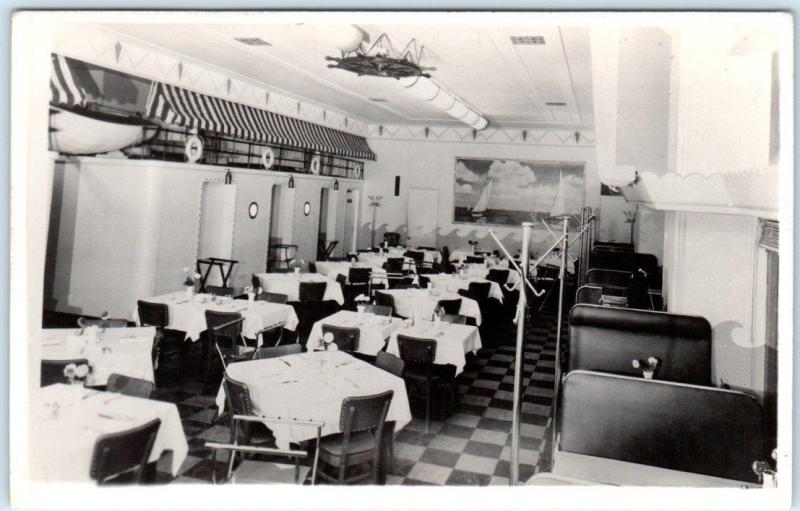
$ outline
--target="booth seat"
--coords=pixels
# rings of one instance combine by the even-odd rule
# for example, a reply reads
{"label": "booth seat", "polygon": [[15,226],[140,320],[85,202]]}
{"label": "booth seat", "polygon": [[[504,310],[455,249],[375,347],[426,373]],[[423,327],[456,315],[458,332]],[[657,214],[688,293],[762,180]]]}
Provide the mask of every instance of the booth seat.
{"label": "booth seat", "polygon": [[646,272],[649,286],[654,289],[661,289],[662,285],[661,273],[657,257],[653,254],[632,252],[612,251],[594,248],[590,255],[590,268],[602,268],[622,271],[635,272],[640,269]]}
{"label": "booth seat", "polygon": [[617,308],[583,304],[577,304],[571,310],[569,316],[569,370],[581,369],[642,377],[642,371],[631,364],[634,359],[645,360],[655,356],[659,361],[655,374],[655,379],[702,385],[712,385],[711,372],[711,340],[712,330],[708,321],[703,317],[642,310]]}
{"label": "booth seat", "polygon": [[758,478],[752,469],[753,461],[766,459],[762,450],[762,409],[755,397],[741,392],[680,383],[651,380],[581,370],[568,373],[562,387],[562,402],[557,427],[558,434],[552,472],[537,475],[529,484],[545,484],[555,479],[561,484],[596,484],[662,486],[758,486]]}

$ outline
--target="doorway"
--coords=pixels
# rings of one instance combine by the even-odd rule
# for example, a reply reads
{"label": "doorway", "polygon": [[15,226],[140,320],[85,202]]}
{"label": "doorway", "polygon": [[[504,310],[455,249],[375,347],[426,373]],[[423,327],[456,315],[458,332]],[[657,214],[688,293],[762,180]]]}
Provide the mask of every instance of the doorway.
{"label": "doorway", "polygon": [[328,222],[329,218],[330,192],[328,188],[320,188],[320,200],[318,224],[317,255],[317,260],[325,260],[328,240]]}
{"label": "doorway", "polygon": [[[227,259],[232,259],[234,231],[234,220],[237,188],[235,184],[225,184],[217,182],[205,182],[202,187],[201,208],[201,213],[198,237],[197,260],[212,257]],[[222,285],[220,272],[211,271],[205,285]]]}
{"label": "doorway", "polygon": [[346,189],[343,241],[342,248],[345,257],[350,252],[355,252],[357,248],[358,218],[360,191],[356,189]]}

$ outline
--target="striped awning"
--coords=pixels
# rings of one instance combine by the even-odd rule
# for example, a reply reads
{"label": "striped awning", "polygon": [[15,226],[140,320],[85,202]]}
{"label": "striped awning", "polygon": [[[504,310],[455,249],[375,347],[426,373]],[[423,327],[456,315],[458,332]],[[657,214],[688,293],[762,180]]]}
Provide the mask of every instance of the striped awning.
{"label": "striped awning", "polygon": [[273,144],[317,151],[323,153],[355,158],[374,160],[375,156],[369,147],[365,138],[355,135],[242,104],[198,93],[160,82],[153,82],[146,110],[146,116],[170,124],[193,129],[208,130],[239,138],[267,144]]}
{"label": "striped awning", "polygon": [[78,86],[75,81],[70,68],[64,56],[55,54],[51,54],[51,74],[50,83],[51,95],[50,104],[60,106],[86,106],[86,95],[83,89]]}

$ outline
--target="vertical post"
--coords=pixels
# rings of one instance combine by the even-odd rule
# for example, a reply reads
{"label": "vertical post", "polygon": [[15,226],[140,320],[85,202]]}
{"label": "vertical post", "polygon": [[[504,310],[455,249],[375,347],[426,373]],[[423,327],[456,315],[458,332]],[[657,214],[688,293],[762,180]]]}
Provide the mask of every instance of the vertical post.
{"label": "vertical post", "polygon": [[530,222],[523,222],[522,226],[523,232],[521,254],[522,286],[521,284],[517,308],[517,329],[516,344],[512,422],[511,469],[509,485],[513,486],[517,485],[519,474],[519,450],[520,428],[521,386],[522,378],[524,334],[525,327],[527,288],[526,284],[528,279],[531,230],[534,224]]}
{"label": "vertical post", "polygon": [[554,460],[556,450],[557,432],[558,405],[560,381],[561,377],[561,335],[562,327],[563,305],[568,244],[568,218],[564,218],[563,225],[563,234],[561,252],[561,262],[560,275],[557,320],[554,381],[553,402],[553,416],[551,446],[551,467]]}

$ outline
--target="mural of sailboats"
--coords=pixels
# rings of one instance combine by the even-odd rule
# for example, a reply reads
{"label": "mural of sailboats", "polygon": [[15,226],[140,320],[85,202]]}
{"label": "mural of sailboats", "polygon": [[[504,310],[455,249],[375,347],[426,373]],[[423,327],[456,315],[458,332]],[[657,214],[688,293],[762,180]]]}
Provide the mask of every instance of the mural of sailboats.
{"label": "mural of sailboats", "polygon": [[493,179],[489,179],[484,188],[475,206],[472,208],[471,213],[472,217],[477,221],[485,221],[485,215],[489,205],[494,181]]}
{"label": "mural of sailboats", "polygon": [[567,208],[566,194],[564,187],[563,172],[559,170],[559,182],[555,199],[550,211],[550,217],[557,217],[568,213]]}

